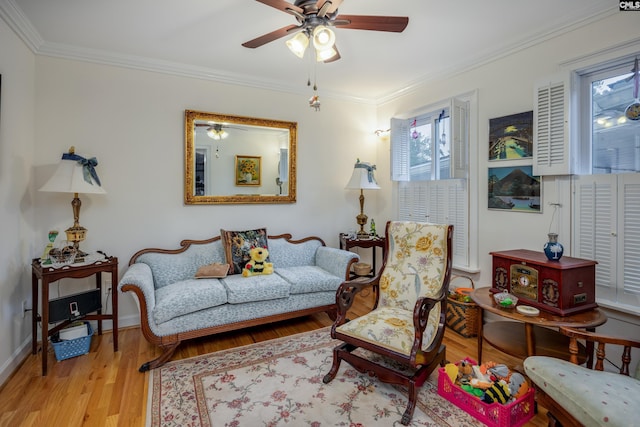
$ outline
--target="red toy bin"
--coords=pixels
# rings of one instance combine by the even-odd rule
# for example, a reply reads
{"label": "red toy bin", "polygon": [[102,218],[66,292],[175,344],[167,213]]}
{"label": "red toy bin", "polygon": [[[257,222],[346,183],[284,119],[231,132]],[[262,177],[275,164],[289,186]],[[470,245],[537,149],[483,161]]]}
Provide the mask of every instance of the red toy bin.
{"label": "red toy bin", "polygon": [[438,373],[438,394],[465,411],[480,421],[491,427],[518,427],[523,425],[534,417],[535,413],[535,391],[531,384],[529,389],[525,395],[515,401],[505,405],[497,402],[489,404],[482,401],[477,397],[472,395],[453,383],[451,381],[444,368],[439,368]]}

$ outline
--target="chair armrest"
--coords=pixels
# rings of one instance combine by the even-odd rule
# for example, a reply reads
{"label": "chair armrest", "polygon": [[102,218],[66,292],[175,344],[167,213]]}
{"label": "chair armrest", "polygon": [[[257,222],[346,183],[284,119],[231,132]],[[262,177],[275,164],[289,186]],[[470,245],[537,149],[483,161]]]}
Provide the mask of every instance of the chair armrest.
{"label": "chair armrest", "polygon": [[[360,278],[343,282],[339,287],[336,292],[337,318],[334,322],[334,328],[343,324],[347,321],[346,316],[347,312],[352,306],[356,296],[360,292],[371,287],[378,286],[379,282],[379,277],[375,277],[367,280]],[[376,289],[376,296],[378,293]],[[375,304],[377,307],[377,300]]]}
{"label": "chair armrest", "polygon": [[317,266],[338,277],[344,278],[345,280],[349,280],[349,274],[352,264],[358,261],[359,257],[356,253],[335,248],[322,246],[317,249],[315,260]]}
{"label": "chair armrest", "polygon": [[152,272],[149,266],[143,263],[136,263],[129,266],[129,267],[118,284],[118,290],[122,292],[131,291],[135,292],[138,297],[140,303],[145,305],[147,310],[151,312],[155,306],[155,289]]}
{"label": "chair armrest", "polygon": [[567,327],[558,328],[561,333],[569,337],[569,344],[570,362],[578,365],[578,345],[577,340],[579,339],[594,343],[596,346],[596,363],[595,370],[604,370],[604,360],[606,355],[605,348],[606,344],[622,346],[623,350],[621,358],[620,374],[629,376],[629,367],[631,360],[631,348],[640,348],[640,341],[619,337],[610,336]]}

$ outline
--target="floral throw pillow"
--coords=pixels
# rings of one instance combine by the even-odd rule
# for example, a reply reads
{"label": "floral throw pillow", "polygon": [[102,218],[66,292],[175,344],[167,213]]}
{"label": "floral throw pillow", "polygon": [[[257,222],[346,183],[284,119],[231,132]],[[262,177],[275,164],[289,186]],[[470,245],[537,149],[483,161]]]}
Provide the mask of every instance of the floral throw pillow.
{"label": "floral throw pillow", "polygon": [[[268,248],[267,231],[265,227],[259,229],[240,231],[230,231],[222,229],[220,231],[221,238],[225,249],[226,260],[231,266],[228,274],[241,274],[246,263],[251,260],[249,252],[252,247],[259,247]],[[265,261],[269,261],[268,257]]]}

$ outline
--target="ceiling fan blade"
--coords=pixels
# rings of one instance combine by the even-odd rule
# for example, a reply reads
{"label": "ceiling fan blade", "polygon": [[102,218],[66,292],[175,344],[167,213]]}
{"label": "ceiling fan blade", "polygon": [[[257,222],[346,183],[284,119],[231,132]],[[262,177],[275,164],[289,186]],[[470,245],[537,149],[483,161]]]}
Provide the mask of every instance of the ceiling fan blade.
{"label": "ceiling fan blade", "polygon": [[318,10],[317,16],[321,18],[328,14],[330,15],[334,13],[338,8],[342,2],[342,0],[318,0],[316,6]]}
{"label": "ceiling fan blade", "polygon": [[335,49],[336,53],[334,56],[328,59],[323,61],[323,63],[329,63],[334,62],[340,59],[341,57],[338,49],[336,45],[335,46],[334,44],[333,49]]}
{"label": "ceiling fan blade", "polygon": [[255,0],[264,4],[285,12],[290,13],[288,10],[294,11],[301,14],[305,11],[303,9],[293,4],[287,2],[283,0]]}
{"label": "ceiling fan blade", "polygon": [[246,42],[241,45],[248,48],[256,48],[261,46],[270,42],[286,36],[295,30],[301,28],[301,27],[294,25],[289,25],[251,40]]}
{"label": "ceiling fan blade", "polygon": [[336,16],[333,24],[341,28],[378,31],[397,32],[402,32],[408,24],[409,17],[383,16],[353,15],[341,15],[343,14]]}

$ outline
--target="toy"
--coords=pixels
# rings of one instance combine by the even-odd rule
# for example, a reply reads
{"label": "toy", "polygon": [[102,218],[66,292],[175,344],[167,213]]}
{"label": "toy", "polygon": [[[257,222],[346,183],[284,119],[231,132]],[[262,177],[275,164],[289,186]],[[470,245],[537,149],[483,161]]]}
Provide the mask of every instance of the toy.
{"label": "toy", "polygon": [[483,402],[488,403],[499,402],[503,404],[507,403],[509,401],[511,394],[507,383],[503,381],[495,381],[493,385],[486,390],[483,398],[482,399]]}
{"label": "toy", "polygon": [[503,364],[497,364],[487,370],[492,380],[504,380],[508,382],[511,372],[507,366]]}
{"label": "toy", "polygon": [[268,249],[260,247],[254,247],[250,249],[249,254],[252,260],[246,264],[242,272],[242,276],[245,277],[264,274],[269,274],[273,273],[273,264],[269,262],[265,262],[269,254]]}
{"label": "toy", "polygon": [[513,398],[517,399],[525,395],[529,389],[529,384],[525,377],[521,373],[515,372],[511,374],[508,384],[510,392]]}
{"label": "toy", "polygon": [[458,365],[457,383],[462,384],[468,384],[472,378],[473,374],[473,365],[469,361],[465,360],[461,360]]}
{"label": "toy", "polygon": [[449,363],[444,366],[445,371],[449,378],[452,383],[455,383],[458,377],[459,370],[458,366],[452,363]]}

